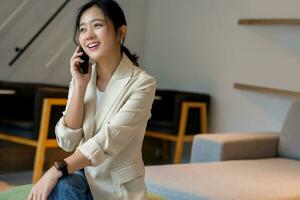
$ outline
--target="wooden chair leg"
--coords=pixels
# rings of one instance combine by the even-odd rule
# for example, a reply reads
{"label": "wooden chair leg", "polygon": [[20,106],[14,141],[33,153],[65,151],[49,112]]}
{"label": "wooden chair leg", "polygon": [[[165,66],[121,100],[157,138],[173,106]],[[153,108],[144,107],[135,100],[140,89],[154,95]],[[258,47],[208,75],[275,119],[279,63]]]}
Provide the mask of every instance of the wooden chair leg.
{"label": "wooden chair leg", "polygon": [[175,153],[173,163],[176,164],[180,163],[181,161],[181,156],[183,148],[184,138],[185,133],[186,129],[187,121],[189,110],[189,104],[186,102],[184,102],[182,103],[181,112],[179,124],[178,136],[176,142]]}
{"label": "wooden chair leg", "polygon": [[180,163],[181,161],[181,157],[183,149],[184,141],[186,133],[185,134],[187,124],[187,120],[190,107],[191,108],[199,108],[200,112],[201,119],[200,124],[200,131],[206,133],[207,131],[207,108],[205,103],[191,102],[183,102],[181,110],[181,114],[179,124],[179,128],[178,137],[176,143],[175,153],[174,158],[174,164]]}
{"label": "wooden chair leg", "polygon": [[35,160],[34,165],[33,178],[32,182],[35,183],[41,178],[43,171],[45,156],[46,150],[45,141],[39,141],[38,145],[36,149]]}
{"label": "wooden chair leg", "polygon": [[183,149],[184,142],[183,139],[178,138],[177,143],[176,141],[175,153],[173,163],[176,164],[180,163],[181,162],[181,158]]}
{"label": "wooden chair leg", "polygon": [[46,148],[46,144],[48,132],[50,118],[51,108],[51,100],[50,100],[46,98],[43,101],[43,105],[41,118],[39,134],[38,142],[36,150],[36,154],[35,158],[33,176],[33,183],[35,183],[41,178],[44,164],[45,154]]}

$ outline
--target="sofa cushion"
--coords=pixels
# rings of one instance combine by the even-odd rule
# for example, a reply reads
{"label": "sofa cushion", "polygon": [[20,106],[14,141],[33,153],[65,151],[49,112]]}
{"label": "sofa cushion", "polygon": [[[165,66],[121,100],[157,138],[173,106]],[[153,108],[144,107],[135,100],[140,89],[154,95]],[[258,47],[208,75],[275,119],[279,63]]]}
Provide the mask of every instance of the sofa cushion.
{"label": "sofa cushion", "polygon": [[36,139],[34,135],[32,130],[30,131],[31,130],[21,129],[16,127],[1,125],[0,123],[0,133],[3,134],[11,135],[16,136],[22,137],[30,139]]}
{"label": "sofa cushion", "polygon": [[14,120],[0,119],[0,125],[3,126],[18,128],[20,129],[32,131],[33,129],[33,122],[30,120]]}
{"label": "sofa cushion", "polygon": [[264,200],[268,199],[285,200],[300,200],[300,192],[299,188],[300,182],[300,172],[299,174],[300,165],[299,161],[282,158],[272,158],[270,159],[244,160],[236,161],[228,161],[205,163],[197,163],[170,165],[150,166],[146,166],[146,183],[149,192],[154,192],[167,199],[178,200],[241,200]]}
{"label": "sofa cushion", "polygon": [[279,148],[278,152],[279,156],[289,158],[300,160],[300,101],[295,101],[292,105],[289,110],[283,125],[282,132],[280,136],[279,144]]}
{"label": "sofa cushion", "polygon": [[191,162],[209,162],[229,160],[248,159],[254,159],[269,158],[277,156],[279,136],[278,132],[257,132],[255,133],[229,133],[207,134],[199,134],[195,136],[193,141],[191,158]]}
{"label": "sofa cushion", "polygon": [[34,137],[33,130],[33,121],[31,120],[14,120],[0,119],[0,132],[9,135],[11,135],[23,137],[30,139],[37,139]]}

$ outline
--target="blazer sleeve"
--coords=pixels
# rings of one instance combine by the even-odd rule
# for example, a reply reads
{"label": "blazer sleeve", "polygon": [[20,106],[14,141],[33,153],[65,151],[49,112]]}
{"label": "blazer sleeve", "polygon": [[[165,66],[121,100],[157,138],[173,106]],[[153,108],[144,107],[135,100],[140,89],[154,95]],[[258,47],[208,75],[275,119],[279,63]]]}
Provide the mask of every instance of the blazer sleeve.
{"label": "blazer sleeve", "polygon": [[[83,130],[82,128],[78,129],[71,129],[65,125],[64,117],[66,112],[64,111],[62,116],[56,125],[55,130],[56,138],[59,146],[64,150],[68,152],[73,152],[80,142],[83,136]],[[65,111],[68,109],[69,102],[72,96],[73,92],[73,86],[74,82],[73,79],[70,83],[69,88],[68,99]]]}
{"label": "blazer sleeve", "polygon": [[93,137],[77,148],[90,160],[91,160],[92,166],[96,166],[102,163],[105,159],[109,157],[117,154],[138,134],[144,134],[148,119],[151,117],[151,109],[154,98],[156,86],[156,83],[154,78],[146,74],[142,79],[137,85],[134,90],[125,103],[121,108],[115,115],[112,120],[103,125],[104,126],[99,133],[98,133]]}

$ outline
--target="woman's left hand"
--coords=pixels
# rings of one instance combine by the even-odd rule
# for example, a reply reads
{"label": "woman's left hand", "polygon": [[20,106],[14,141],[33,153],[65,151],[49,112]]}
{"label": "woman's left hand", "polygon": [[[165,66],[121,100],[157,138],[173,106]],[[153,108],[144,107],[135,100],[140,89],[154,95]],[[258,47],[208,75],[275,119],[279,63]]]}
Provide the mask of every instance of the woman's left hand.
{"label": "woman's left hand", "polygon": [[63,174],[59,171],[58,171],[54,166],[50,168],[43,176],[33,187],[28,197],[28,200],[47,200],[47,198],[50,193],[53,189],[57,183],[59,179],[62,175]]}

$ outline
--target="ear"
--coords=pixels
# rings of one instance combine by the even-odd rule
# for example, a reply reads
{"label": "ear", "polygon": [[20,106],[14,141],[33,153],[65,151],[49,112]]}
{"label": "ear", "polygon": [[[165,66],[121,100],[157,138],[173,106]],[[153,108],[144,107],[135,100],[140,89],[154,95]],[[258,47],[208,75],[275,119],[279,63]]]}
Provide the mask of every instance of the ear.
{"label": "ear", "polygon": [[123,39],[124,40],[127,34],[127,26],[126,25],[122,25],[119,29],[119,35],[118,33],[120,40]]}

